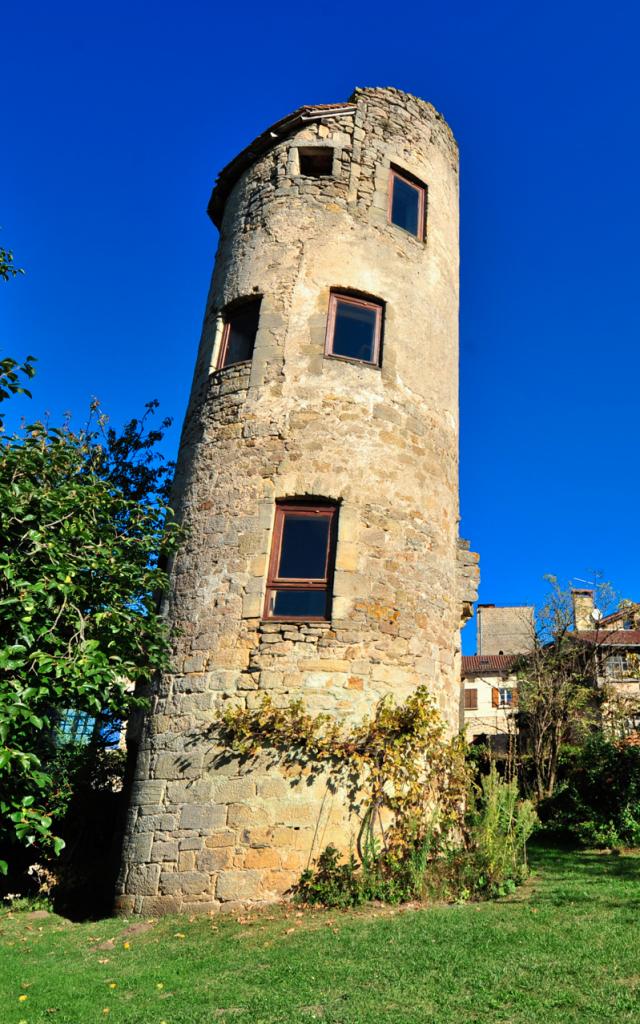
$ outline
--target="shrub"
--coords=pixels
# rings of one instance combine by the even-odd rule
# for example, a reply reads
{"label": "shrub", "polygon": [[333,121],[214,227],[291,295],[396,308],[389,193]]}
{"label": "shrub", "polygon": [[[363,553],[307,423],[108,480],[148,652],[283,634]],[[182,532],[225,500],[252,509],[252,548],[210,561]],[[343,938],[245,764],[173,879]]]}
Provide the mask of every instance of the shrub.
{"label": "shrub", "polygon": [[562,781],[553,797],[540,805],[540,815],[546,829],[563,832],[582,845],[600,848],[640,845],[640,748],[615,744],[607,740],[602,733],[596,733],[579,749],[574,749],[565,756]]}
{"label": "shrub", "polygon": [[419,842],[407,845],[400,856],[383,852],[373,859],[366,859],[359,863],[353,855],[343,862],[335,847],[329,846],[318,858],[314,868],[305,871],[296,890],[296,897],[300,902],[338,908],[353,907],[374,900],[391,903],[428,897],[455,900],[474,898],[493,898],[508,895],[527,878],[526,843],[536,826],[537,818],[531,802],[519,800],[516,782],[505,782],[493,767],[469,793],[464,827],[457,837],[434,830]]}

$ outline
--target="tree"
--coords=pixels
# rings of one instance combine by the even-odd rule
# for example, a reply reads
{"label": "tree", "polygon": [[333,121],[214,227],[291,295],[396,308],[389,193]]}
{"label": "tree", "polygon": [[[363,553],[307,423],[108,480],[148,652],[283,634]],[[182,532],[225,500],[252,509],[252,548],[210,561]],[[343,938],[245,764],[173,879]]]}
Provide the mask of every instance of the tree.
{"label": "tree", "polygon": [[[141,701],[132,694],[130,684],[148,683],[168,659],[168,635],[158,611],[158,595],[168,583],[161,562],[175,550],[181,535],[170,514],[166,497],[172,469],[155,450],[170,422],[165,420],[153,431],[147,423],[158,404],[149,402],[144,416],[127,424],[121,434],[111,428],[95,402],[87,426],[75,432],[67,422],[59,429],[38,421],[12,436],[0,435],[0,630],[0,845],[7,850],[13,842],[51,844],[59,851],[62,841],[53,837],[51,806],[52,781],[46,771],[55,724],[66,709],[125,718]],[[10,380],[4,391],[13,394],[20,390],[17,362],[8,360]]]}
{"label": "tree", "polygon": [[24,273],[23,269],[14,266],[14,261],[13,252],[0,247],[0,279],[5,281],[11,278]]}
{"label": "tree", "polygon": [[[546,576],[549,586],[548,598],[538,612],[530,652],[521,656],[516,663],[520,728],[527,740],[528,752],[522,757],[526,768],[530,765],[536,797],[539,801],[552,795],[557,782],[559,757],[563,744],[582,741],[598,720],[598,706],[602,698],[595,686],[598,673],[599,652],[606,635],[604,630],[600,639],[595,628],[595,639],[586,641],[575,634],[572,590],[568,587],[562,587],[555,576]],[[597,578],[595,585],[595,602],[600,611],[606,613],[618,607],[619,601],[611,586]]]}

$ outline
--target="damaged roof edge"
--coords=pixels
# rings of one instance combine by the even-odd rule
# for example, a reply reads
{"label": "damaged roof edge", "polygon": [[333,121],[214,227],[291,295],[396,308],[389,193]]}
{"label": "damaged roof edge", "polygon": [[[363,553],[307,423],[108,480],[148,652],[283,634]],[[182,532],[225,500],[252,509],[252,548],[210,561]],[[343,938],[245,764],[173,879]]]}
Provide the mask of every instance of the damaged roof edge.
{"label": "damaged roof edge", "polygon": [[222,169],[214,186],[207,209],[208,214],[216,227],[220,227],[226,201],[233,187],[244,171],[273,146],[291,133],[294,129],[308,121],[328,117],[338,117],[352,114],[357,109],[353,102],[331,104],[307,105],[300,108],[273,124],[263,132]]}

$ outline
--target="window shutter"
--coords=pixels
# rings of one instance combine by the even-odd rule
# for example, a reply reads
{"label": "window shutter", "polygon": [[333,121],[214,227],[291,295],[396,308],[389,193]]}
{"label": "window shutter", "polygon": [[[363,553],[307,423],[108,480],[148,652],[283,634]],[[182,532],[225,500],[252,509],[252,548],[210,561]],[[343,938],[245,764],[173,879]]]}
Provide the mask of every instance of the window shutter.
{"label": "window shutter", "polygon": [[518,691],[516,687],[513,687],[511,692],[512,694],[512,702],[511,700],[512,707],[517,707],[518,703]]}
{"label": "window shutter", "polygon": [[492,687],[492,706],[496,709],[499,705],[499,689],[495,687]]}
{"label": "window shutter", "polygon": [[476,710],[478,706],[477,689],[466,689],[464,693],[464,706],[465,710]]}

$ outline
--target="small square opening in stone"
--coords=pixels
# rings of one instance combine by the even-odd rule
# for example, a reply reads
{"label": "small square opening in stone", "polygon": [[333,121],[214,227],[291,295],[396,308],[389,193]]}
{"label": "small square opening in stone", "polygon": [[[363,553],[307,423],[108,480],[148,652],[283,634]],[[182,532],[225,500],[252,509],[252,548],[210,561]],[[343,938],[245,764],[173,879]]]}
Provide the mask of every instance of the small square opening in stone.
{"label": "small square opening in stone", "polygon": [[318,177],[331,176],[333,168],[333,147],[316,147],[314,148],[302,148],[298,150],[300,175],[308,177]]}

